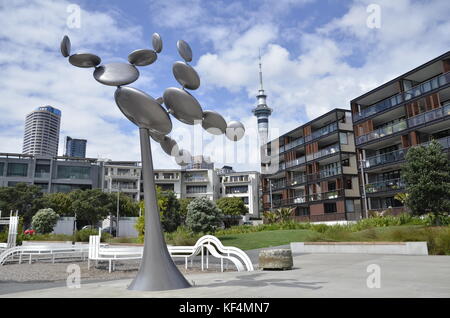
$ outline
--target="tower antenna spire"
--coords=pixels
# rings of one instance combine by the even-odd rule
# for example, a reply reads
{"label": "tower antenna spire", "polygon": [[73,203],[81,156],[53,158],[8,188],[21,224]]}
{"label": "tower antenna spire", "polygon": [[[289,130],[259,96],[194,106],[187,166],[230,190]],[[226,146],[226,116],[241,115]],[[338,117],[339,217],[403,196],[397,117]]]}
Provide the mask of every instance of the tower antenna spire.
{"label": "tower antenna spire", "polygon": [[262,68],[261,53],[261,49],[259,49],[259,70],[260,86],[260,91],[261,91],[265,90],[263,89],[263,85]]}

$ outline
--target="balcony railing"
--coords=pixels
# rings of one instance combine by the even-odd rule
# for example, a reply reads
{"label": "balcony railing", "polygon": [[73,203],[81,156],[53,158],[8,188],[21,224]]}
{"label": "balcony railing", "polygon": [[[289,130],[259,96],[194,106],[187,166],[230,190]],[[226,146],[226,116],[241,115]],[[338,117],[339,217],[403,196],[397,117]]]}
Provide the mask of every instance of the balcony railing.
{"label": "balcony railing", "polygon": [[318,193],[310,194],[309,197],[309,201],[317,201],[324,200],[335,199],[344,195],[344,190],[342,189],[337,189],[339,190],[330,191],[322,193]]}
{"label": "balcony railing", "polygon": [[318,173],[310,174],[308,174],[308,181],[313,181],[334,176],[341,174],[341,167],[335,167],[337,168],[323,170]]}
{"label": "balcony railing", "polygon": [[365,189],[367,194],[381,192],[388,191],[392,191],[402,189],[406,186],[405,185],[402,179],[398,178],[397,179],[393,179],[385,180],[373,183],[366,184]]}
{"label": "balcony railing", "polygon": [[307,160],[310,161],[325,156],[339,152],[339,145],[337,142],[336,144],[329,146],[315,153],[307,155]]}
{"label": "balcony railing", "polygon": [[306,183],[306,175],[300,175],[293,177],[290,181],[290,186],[295,186],[301,184]]}
{"label": "balcony railing", "polygon": [[413,127],[427,122],[433,121],[437,119],[445,117],[450,115],[450,105],[446,105],[446,106],[435,109],[415,116],[413,117],[408,118],[408,123],[409,127]]}
{"label": "balcony railing", "polygon": [[337,130],[338,129],[338,125],[337,122],[334,122],[318,130],[313,132],[311,135],[305,136],[305,141],[307,142],[316,139],[320,137],[328,134]]}
{"label": "balcony railing", "polygon": [[369,168],[380,165],[399,161],[404,160],[407,150],[405,149],[398,149],[398,150],[370,157],[367,158],[365,162],[365,168]]}
{"label": "balcony railing", "polygon": [[301,157],[291,161],[286,162],[286,168],[288,168],[302,164],[306,162],[305,157],[306,156],[303,156]]}
{"label": "balcony railing", "polygon": [[[450,136],[446,137],[445,137],[435,140],[439,143],[440,143],[444,150],[445,149],[449,149],[450,147]],[[422,143],[421,145],[426,146],[428,146],[429,145],[431,141],[427,141],[429,142]]]}
{"label": "balcony railing", "polygon": [[402,120],[398,122],[375,130],[367,134],[357,137],[356,142],[357,145],[389,135],[393,134],[400,131],[404,130],[408,127],[407,126],[406,120]]}
{"label": "balcony railing", "polygon": [[186,182],[207,182],[209,181],[207,177],[186,177],[184,178]]}
{"label": "balcony railing", "polygon": [[276,190],[286,187],[286,180],[284,179],[281,181],[279,181],[272,183],[272,190]]}
{"label": "balcony railing", "polygon": [[439,75],[406,91],[385,99],[371,106],[364,109],[359,113],[354,115],[354,120],[357,121],[364,118],[368,117],[374,114],[382,111],[386,109],[392,108],[398,105],[411,99],[422,95],[430,91],[443,86],[450,83],[450,72]]}
{"label": "balcony railing", "polygon": [[280,147],[280,152],[284,151],[287,151],[291,149],[304,143],[305,141],[306,140],[302,137],[301,137],[285,145],[284,146],[282,151]]}
{"label": "balcony railing", "polygon": [[307,196],[303,196],[305,195],[301,196],[297,196],[292,198],[285,199],[283,204],[286,205],[299,204],[306,203],[307,201]]}

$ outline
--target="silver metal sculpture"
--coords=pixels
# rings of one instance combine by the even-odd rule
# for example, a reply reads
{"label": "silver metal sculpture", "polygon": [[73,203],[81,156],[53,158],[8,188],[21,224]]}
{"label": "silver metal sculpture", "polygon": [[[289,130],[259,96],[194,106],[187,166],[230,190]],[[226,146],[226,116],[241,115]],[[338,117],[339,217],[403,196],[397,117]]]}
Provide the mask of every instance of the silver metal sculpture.
{"label": "silver metal sculpture", "polygon": [[114,97],[117,105],[124,115],[139,128],[143,178],[144,184],[145,218],[145,234],[143,258],[137,275],[127,289],[151,291],[186,288],[191,286],[175,265],[168,251],[164,238],[161,226],[156,195],[150,137],[160,144],[163,151],[174,157],[176,162],[181,166],[188,165],[192,158],[190,152],[184,149],[180,149],[176,141],[168,136],[172,129],[170,114],[182,122],[191,125],[201,122],[204,129],[215,135],[224,134],[231,140],[236,141],[242,138],[245,132],[244,126],[240,122],[232,121],[227,124],[221,115],[213,111],[203,111],[198,101],[184,89],[196,90],[200,85],[200,79],[194,68],[186,63],[192,61],[192,51],[188,43],[182,40],[177,42],[178,52],[185,62],[178,61],[173,64],[173,73],[176,81],[182,85],[182,89],[173,87],[168,88],[164,91],[163,96],[155,99],[142,91],[125,85],[135,82],[140,74],[136,66],[148,66],[157,60],[157,53],[161,53],[163,46],[161,36],[155,32],[152,37],[153,50],[147,49],[135,50],[129,54],[128,59],[129,63],[113,63],[101,65],[101,58],[91,53],[71,54],[71,43],[68,36],[64,36],[60,47],[62,55],[69,58],[69,62],[75,66],[83,68],[94,67],[93,77],[102,84],[110,86],[117,86]]}

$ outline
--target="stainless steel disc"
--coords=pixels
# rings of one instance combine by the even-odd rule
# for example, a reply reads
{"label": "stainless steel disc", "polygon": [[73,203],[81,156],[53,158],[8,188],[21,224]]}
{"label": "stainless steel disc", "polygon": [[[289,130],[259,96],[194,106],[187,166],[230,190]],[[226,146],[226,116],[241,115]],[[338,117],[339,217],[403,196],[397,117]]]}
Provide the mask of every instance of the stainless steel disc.
{"label": "stainless steel disc", "polygon": [[211,111],[207,110],[203,112],[203,116],[202,127],[210,133],[211,133],[215,135],[220,135],[224,133],[226,133],[227,124],[223,117],[218,113],[214,111]]}
{"label": "stainless steel disc", "polygon": [[165,135],[157,133],[151,132],[149,134],[153,140],[159,143],[160,143],[164,140],[165,136]]}
{"label": "stainless steel disc", "polygon": [[69,62],[76,67],[85,68],[95,67],[101,63],[101,58],[96,55],[89,53],[76,53],[78,54],[71,55],[69,58]]}
{"label": "stainless steel disc", "polygon": [[118,87],[115,93],[115,99],[116,103],[125,116],[131,121],[141,128],[147,128],[152,133],[163,135],[169,134],[172,129],[172,124],[169,116],[165,109],[150,96],[140,90],[130,87]]}
{"label": "stainless steel disc", "polygon": [[163,140],[163,141],[160,142],[161,147],[165,153],[171,156],[178,156],[179,154],[179,147],[176,141],[171,138],[167,136],[165,136]]}
{"label": "stainless steel disc", "polygon": [[160,53],[162,51],[163,45],[161,36],[158,33],[154,33],[152,36],[152,45],[154,50],[158,53]]}
{"label": "stainless steel disc", "polygon": [[178,42],[177,40],[177,49],[180,56],[187,62],[193,61],[192,60],[192,51],[188,43],[183,40],[179,40]]}
{"label": "stainless steel disc", "polygon": [[151,64],[157,60],[157,55],[155,51],[146,49],[138,49],[140,50],[136,50],[129,54],[128,59],[128,61],[132,64],[139,66],[146,66]]}
{"label": "stainless steel disc", "polygon": [[190,94],[184,90],[177,88],[172,87],[165,90],[163,96],[165,106],[166,106],[171,114],[179,120],[184,123],[192,125],[197,121],[202,121],[203,117],[203,112],[201,107],[197,100]]}
{"label": "stainless steel disc", "polygon": [[241,139],[244,136],[245,132],[245,128],[243,124],[241,122],[237,121],[230,121],[227,126],[226,133],[227,138],[233,141],[237,141]]}
{"label": "stainless steel disc", "polygon": [[193,90],[198,89],[200,85],[200,79],[198,74],[193,67],[183,62],[179,61],[178,61],[173,64],[173,74],[176,80],[185,88]]}
{"label": "stainless steel disc", "polygon": [[109,64],[103,65],[96,68],[93,75],[96,80],[104,85],[115,86],[127,85],[135,81],[139,78],[139,72],[135,66],[127,63],[111,63]]}
{"label": "stainless steel disc", "polygon": [[175,160],[177,164],[181,166],[185,166],[192,162],[192,157],[189,151],[188,151],[184,149],[180,149],[182,150],[179,150],[177,155],[175,156]]}
{"label": "stainless steel disc", "polygon": [[64,57],[69,57],[71,52],[71,43],[69,38],[66,34],[61,42],[60,48],[61,52]]}

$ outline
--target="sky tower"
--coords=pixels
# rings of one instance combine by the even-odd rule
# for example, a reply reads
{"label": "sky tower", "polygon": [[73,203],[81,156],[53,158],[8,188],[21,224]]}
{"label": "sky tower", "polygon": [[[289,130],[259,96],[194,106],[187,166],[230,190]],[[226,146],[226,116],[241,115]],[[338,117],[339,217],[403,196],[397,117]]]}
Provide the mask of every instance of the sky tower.
{"label": "sky tower", "polygon": [[268,119],[272,112],[272,109],[267,106],[266,101],[266,96],[264,92],[263,85],[262,71],[261,60],[261,56],[259,53],[259,72],[260,88],[257,96],[256,96],[258,103],[256,107],[252,111],[257,118],[258,128],[259,141],[259,145],[262,146],[268,142],[268,133],[269,119]]}

